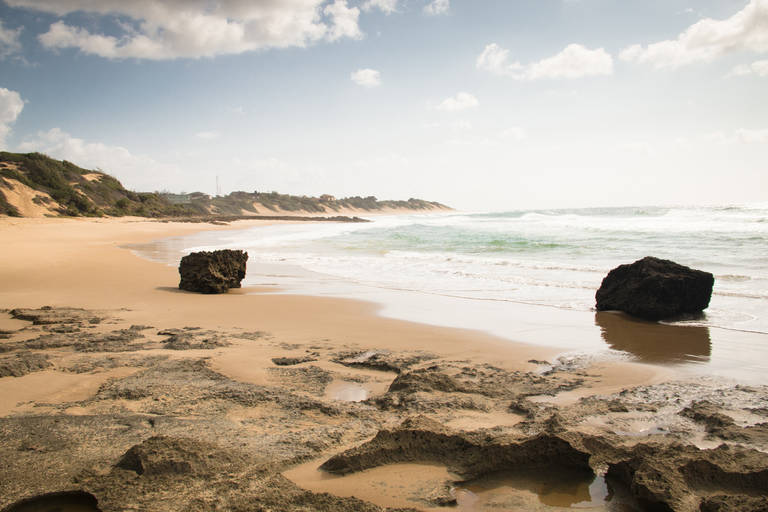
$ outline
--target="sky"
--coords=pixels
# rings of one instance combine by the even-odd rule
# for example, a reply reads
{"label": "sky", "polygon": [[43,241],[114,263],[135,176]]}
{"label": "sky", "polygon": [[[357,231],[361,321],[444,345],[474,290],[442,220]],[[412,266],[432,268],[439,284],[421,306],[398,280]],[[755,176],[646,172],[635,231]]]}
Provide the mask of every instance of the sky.
{"label": "sky", "polygon": [[603,206],[739,204],[768,201],[768,0],[131,0],[0,0],[0,150],[42,153],[112,174],[133,190],[215,193],[217,176],[221,191],[273,191],[303,195],[374,196],[390,199],[424,198],[469,211]]}

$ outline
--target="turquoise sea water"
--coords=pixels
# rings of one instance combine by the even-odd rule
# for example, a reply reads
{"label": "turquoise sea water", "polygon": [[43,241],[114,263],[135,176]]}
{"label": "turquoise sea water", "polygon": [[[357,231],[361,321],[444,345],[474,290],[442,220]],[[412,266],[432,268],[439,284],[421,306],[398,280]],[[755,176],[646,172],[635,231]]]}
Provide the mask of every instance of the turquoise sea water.
{"label": "turquoise sea water", "polygon": [[[711,207],[653,207],[515,211],[496,213],[456,213],[374,217],[374,222],[363,224],[325,223],[278,225],[236,231],[204,233],[165,242],[172,255],[164,258],[172,264],[186,251],[229,247],[247,249],[250,256],[246,285],[275,285],[288,292],[363,298],[383,303],[383,314],[431,323],[482,329],[525,342],[542,342],[572,350],[595,351],[604,346],[604,327],[594,320],[594,294],[606,273],[615,266],[652,255],[714,273],[716,280],[711,305],[702,318],[686,320],[683,324],[708,329],[707,339],[734,338],[733,344],[714,346],[704,360],[727,360],[735,366],[743,356],[752,364],[767,369],[768,334],[768,204]],[[736,333],[752,333],[747,342]]]}

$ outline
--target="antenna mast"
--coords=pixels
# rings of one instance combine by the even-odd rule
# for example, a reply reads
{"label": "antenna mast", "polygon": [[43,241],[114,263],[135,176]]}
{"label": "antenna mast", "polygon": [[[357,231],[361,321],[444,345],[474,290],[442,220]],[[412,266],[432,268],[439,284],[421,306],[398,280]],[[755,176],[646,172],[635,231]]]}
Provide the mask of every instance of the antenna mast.
{"label": "antenna mast", "polygon": [[221,195],[221,191],[219,179],[219,175],[216,175],[216,195],[217,197]]}

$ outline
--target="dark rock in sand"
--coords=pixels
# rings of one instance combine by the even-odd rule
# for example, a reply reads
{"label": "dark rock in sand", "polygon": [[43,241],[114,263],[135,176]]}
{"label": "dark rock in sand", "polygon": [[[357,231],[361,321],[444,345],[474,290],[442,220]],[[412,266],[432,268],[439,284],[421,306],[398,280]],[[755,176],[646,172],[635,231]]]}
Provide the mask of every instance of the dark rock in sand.
{"label": "dark rock in sand", "polygon": [[641,318],[654,321],[685,314],[699,313],[708,307],[714,282],[714,278],[712,274],[683,266],[673,262],[652,257],[646,257],[631,264],[621,265],[608,273],[596,294],[596,307],[598,311],[615,310],[622,311]]}
{"label": "dark rock in sand", "polygon": [[312,362],[317,361],[317,358],[309,356],[304,356],[302,357],[276,357],[271,359],[273,363],[278,366],[292,366],[307,362]]}
{"label": "dark rock in sand", "polygon": [[192,253],[182,258],[179,267],[180,278],[179,289],[210,294],[225,293],[231,288],[239,288],[246,272],[246,263],[249,255],[244,251],[236,250],[219,250],[210,252],[206,251]]}

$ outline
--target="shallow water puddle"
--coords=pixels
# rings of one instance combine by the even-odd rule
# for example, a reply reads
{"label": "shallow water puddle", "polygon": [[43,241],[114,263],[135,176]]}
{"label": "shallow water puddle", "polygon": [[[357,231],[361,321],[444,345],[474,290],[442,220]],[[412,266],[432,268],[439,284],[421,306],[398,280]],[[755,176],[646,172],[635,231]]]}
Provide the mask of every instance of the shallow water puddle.
{"label": "shallow water puddle", "polygon": [[347,497],[353,496],[386,507],[414,507],[428,511],[447,510],[437,504],[452,496],[456,502],[456,509],[463,512],[504,511],[544,511],[574,509],[614,512],[638,512],[642,511],[629,496],[627,491],[588,471],[536,471],[496,472],[475,480],[452,484],[458,479],[442,465],[406,463],[386,465],[343,476],[334,475],[318,470],[321,461],[313,461],[288,471],[284,475],[302,488]]}
{"label": "shallow water puddle", "polygon": [[587,508],[604,509],[609,491],[603,477],[596,477],[589,472],[556,472],[535,471],[533,472],[504,472],[494,473],[477,480],[458,484],[454,491],[459,510],[474,511],[503,508],[515,509],[526,505],[526,494],[530,497],[535,496],[540,504],[550,507],[571,508]]}
{"label": "shallow water puddle", "polygon": [[476,480],[458,484],[451,492],[456,499],[458,510],[471,512],[497,510],[536,510],[571,509],[613,512],[638,512],[643,511],[629,495],[628,491],[620,486],[612,485],[602,476],[596,476],[590,472],[556,471],[528,471],[524,473],[518,471],[493,473]]}
{"label": "shallow water puddle", "polygon": [[333,381],[327,387],[325,393],[326,397],[335,400],[351,402],[359,402],[367,399],[369,395],[369,391],[364,387],[357,383],[345,381]]}
{"label": "shallow water puddle", "polygon": [[344,476],[337,476],[317,469],[322,462],[316,460],[288,471],[283,474],[302,488],[317,492],[326,492],[339,496],[349,497],[353,496],[386,507],[417,507],[423,510],[433,510],[425,507],[425,497],[439,493],[445,487],[445,483],[453,480],[457,477],[449,473],[444,466],[433,464],[415,464],[411,463],[393,464],[378,467]]}

